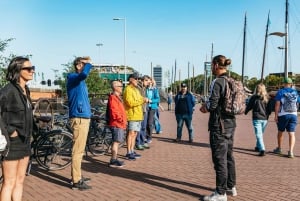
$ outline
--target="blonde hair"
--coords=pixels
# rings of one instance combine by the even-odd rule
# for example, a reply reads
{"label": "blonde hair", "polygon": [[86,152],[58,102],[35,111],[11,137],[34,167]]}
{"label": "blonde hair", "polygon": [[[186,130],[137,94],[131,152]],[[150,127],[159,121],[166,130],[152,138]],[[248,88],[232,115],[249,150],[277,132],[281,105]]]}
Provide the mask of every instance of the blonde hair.
{"label": "blonde hair", "polygon": [[257,85],[254,93],[255,94],[259,96],[260,96],[260,98],[264,101],[262,102],[268,103],[269,99],[269,96],[266,90],[266,88],[264,84],[262,83],[261,83]]}

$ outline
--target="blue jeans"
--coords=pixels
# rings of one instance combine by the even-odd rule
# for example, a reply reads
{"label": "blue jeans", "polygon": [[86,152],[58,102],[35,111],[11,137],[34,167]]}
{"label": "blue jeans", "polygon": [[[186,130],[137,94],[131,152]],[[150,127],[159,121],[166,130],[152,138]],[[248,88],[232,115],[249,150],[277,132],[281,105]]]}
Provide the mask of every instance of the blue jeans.
{"label": "blue jeans", "polygon": [[147,134],[146,129],[148,117],[148,112],[144,112],[143,115],[144,119],[141,123],[141,129],[138,133],[136,139],[136,143],[137,147],[139,145],[144,145],[144,144],[146,140],[146,136]]}
{"label": "blue jeans", "polygon": [[183,122],[184,123],[185,121],[185,124],[188,130],[189,136],[189,140],[192,140],[194,135],[193,132],[192,119],[192,115],[185,114],[181,115],[183,114],[176,114],[177,128],[177,139],[181,139],[182,135]]}
{"label": "blue jeans", "polygon": [[264,141],[263,140],[263,136],[265,129],[267,125],[267,120],[253,120],[252,122],[254,127],[254,131],[256,136],[256,147],[257,147],[259,151],[264,151],[265,149]]}
{"label": "blue jeans", "polygon": [[157,109],[154,116],[154,126],[157,134],[159,134],[161,130],[161,126],[159,120],[159,113],[158,109]]}

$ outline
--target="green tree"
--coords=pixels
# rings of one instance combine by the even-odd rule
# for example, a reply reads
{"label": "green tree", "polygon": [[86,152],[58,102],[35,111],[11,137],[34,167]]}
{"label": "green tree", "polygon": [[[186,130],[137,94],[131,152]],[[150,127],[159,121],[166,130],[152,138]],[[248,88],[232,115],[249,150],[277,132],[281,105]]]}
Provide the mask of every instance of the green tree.
{"label": "green tree", "polygon": [[0,38],[0,87],[2,87],[7,83],[6,78],[7,67],[9,63],[9,61],[15,56],[14,54],[10,54],[8,57],[4,57],[2,54],[8,46],[11,41],[15,39],[13,38],[8,38],[10,39],[1,40]]}

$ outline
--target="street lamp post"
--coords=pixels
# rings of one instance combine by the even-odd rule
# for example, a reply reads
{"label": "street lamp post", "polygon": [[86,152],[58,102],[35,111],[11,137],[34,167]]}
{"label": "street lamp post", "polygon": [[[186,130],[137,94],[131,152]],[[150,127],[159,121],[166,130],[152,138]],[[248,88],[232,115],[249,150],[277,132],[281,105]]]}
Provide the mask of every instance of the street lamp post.
{"label": "street lamp post", "polygon": [[124,75],[124,83],[126,87],[127,76],[127,72],[126,61],[126,18],[113,18],[113,20],[123,20],[124,22],[124,72],[125,70]]}
{"label": "street lamp post", "polygon": [[101,68],[101,46],[103,46],[103,44],[102,43],[99,43],[95,45],[99,47],[99,65]]}

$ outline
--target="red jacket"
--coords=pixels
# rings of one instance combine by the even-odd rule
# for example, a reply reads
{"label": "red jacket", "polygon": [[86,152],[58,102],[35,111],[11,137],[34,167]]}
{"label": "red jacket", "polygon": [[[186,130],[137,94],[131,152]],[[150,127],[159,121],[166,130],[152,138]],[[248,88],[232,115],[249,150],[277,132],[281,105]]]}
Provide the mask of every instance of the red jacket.
{"label": "red jacket", "polygon": [[118,96],[114,94],[110,94],[109,97],[108,101],[108,105],[109,109],[108,108],[109,114],[109,121],[108,125],[111,127],[115,127],[119,128],[126,129],[127,125],[127,119],[125,110],[122,99]]}

